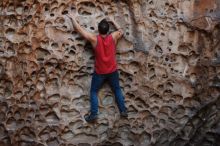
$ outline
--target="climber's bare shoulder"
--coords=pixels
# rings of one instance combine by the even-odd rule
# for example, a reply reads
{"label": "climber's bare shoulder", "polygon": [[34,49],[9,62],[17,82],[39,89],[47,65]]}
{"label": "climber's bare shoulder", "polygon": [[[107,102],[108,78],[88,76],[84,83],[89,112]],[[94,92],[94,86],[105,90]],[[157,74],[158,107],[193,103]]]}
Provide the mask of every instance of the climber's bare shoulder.
{"label": "climber's bare shoulder", "polygon": [[87,40],[91,43],[93,47],[96,46],[97,42],[96,34],[94,34],[88,31],[83,27],[79,25],[76,27],[76,30]]}
{"label": "climber's bare shoulder", "polygon": [[112,36],[115,42],[117,43],[118,40],[122,37],[124,33],[122,29],[120,29],[116,31],[111,33]]}
{"label": "climber's bare shoulder", "polygon": [[91,43],[93,47],[95,47],[97,43],[97,38],[96,34],[91,33],[87,31],[85,31],[84,35],[84,39],[85,38]]}

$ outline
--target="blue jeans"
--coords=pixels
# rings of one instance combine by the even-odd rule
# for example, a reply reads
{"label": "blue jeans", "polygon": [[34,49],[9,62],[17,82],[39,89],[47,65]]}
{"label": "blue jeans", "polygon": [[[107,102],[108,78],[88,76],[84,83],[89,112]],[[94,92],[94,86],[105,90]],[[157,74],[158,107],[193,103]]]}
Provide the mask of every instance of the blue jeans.
{"label": "blue jeans", "polygon": [[120,112],[125,112],[126,110],[125,104],[124,101],[124,95],[123,97],[122,92],[119,83],[119,75],[117,69],[115,72],[108,74],[98,74],[94,72],[92,78],[91,88],[90,93],[90,101],[91,107],[90,112],[91,110],[91,115],[97,115],[98,111],[98,96],[97,98],[98,91],[101,87],[103,83],[103,82],[107,80],[111,87],[115,95],[115,99]]}

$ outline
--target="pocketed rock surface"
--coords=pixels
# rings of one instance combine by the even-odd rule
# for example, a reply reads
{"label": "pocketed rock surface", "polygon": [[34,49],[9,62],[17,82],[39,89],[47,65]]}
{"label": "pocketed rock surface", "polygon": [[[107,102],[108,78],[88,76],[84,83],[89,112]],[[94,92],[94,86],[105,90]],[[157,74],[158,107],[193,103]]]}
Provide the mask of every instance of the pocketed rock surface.
{"label": "pocketed rock surface", "polygon": [[[220,145],[220,31],[220,0],[215,0],[0,0],[0,146],[135,146],[215,146]],[[128,119],[120,118],[119,112],[114,100],[114,96],[108,84],[104,84],[99,93],[99,116],[97,122],[91,124],[85,123],[84,116],[90,110],[89,93],[92,75],[94,68],[94,56],[90,45],[73,29],[70,20],[64,15],[68,13],[75,13],[79,23],[89,31],[98,34],[97,25],[103,18],[112,17],[122,26],[125,32],[117,47],[117,54],[118,68],[120,75],[120,85],[125,96],[126,106],[128,110]],[[111,25],[111,31],[115,31],[115,27]]]}

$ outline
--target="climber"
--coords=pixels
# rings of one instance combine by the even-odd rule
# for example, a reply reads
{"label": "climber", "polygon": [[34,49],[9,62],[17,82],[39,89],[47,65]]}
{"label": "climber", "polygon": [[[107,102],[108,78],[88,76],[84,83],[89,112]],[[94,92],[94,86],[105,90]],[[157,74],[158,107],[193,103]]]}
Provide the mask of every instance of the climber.
{"label": "climber", "polygon": [[108,19],[114,24],[117,29],[117,31],[113,32],[110,34],[108,34],[109,28],[109,24],[107,20],[103,19],[98,25],[98,30],[99,34],[97,35],[89,32],[85,29],[79,25],[79,24],[76,20],[74,13],[68,14],[67,15],[71,21],[73,26],[77,32],[81,34],[85,39],[89,41],[94,49],[95,59],[95,70],[92,76],[91,86],[90,93],[90,114],[84,117],[87,122],[92,122],[96,120],[98,115],[98,99],[97,95],[100,88],[104,81],[108,81],[115,95],[116,102],[120,112],[121,117],[127,118],[125,117],[129,116],[127,115],[127,111],[125,106],[124,97],[121,90],[119,83],[119,74],[117,69],[116,56],[116,45],[118,41],[123,35],[123,31],[119,26],[113,19],[109,18]]}

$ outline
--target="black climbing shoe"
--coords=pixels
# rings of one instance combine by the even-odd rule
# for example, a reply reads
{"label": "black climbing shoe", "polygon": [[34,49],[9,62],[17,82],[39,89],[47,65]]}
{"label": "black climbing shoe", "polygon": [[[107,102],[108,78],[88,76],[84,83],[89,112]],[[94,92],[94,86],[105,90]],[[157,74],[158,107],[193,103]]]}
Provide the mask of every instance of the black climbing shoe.
{"label": "black climbing shoe", "polygon": [[122,112],[120,113],[121,117],[126,118],[128,117],[128,115],[126,111],[124,112]]}
{"label": "black climbing shoe", "polygon": [[97,119],[97,115],[95,115],[89,114],[91,115],[87,115],[84,117],[87,122],[93,122]]}

